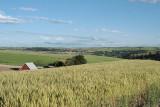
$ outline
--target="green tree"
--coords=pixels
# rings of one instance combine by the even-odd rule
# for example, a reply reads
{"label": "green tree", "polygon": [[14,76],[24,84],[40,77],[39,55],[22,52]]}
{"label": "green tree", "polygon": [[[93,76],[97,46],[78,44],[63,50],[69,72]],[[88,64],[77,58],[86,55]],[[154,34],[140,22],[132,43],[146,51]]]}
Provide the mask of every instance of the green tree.
{"label": "green tree", "polygon": [[87,61],[84,57],[83,55],[79,55],[75,56],[71,58],[66,59],[65,64],[67,66],[75,65],[86,64],[87,62]]}
{"label": "green tree", "polygon": [[87,63],[87,61],[84,57],[83,55],[78,55],[73,57],[73,61],[74,65],[85,64]]}

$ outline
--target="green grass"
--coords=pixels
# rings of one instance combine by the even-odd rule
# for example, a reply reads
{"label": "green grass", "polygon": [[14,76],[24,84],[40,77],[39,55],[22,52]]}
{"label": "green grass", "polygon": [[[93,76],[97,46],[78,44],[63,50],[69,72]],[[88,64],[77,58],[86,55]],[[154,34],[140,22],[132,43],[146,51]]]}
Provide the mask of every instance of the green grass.
{"label": "green grass", "polygon": [[[75,55],[67,54],[51,54],[43,52],[34,52],[18,51],[10,51],[0,50],[0,64],[13,65],[18,65],[20,66],[27,62],[34,62],[37,66],[41,65],[42,66],[48,65],[49,63],[53,63],[55,61],[62,60],[60,61],[65,61],[65,59],[70,58]],[[116,61],[121,59],[108,57],[102,56],[86,55],[85,56],[86,60],[87,58],[88,63],[97,63],[101,62]]]}
{"label": "green grass", "polygon": [[81,65],[77,66],[73,66],[57,68],[41,70],[26,71],[4,72],[0,73],[0,106],[4,106],[8,107],[12,106],[16,107],[20,106],[25,107],[34,107],[38,106],[47,107],[93,107],[128,107],[158,107],[160,99],[160,62],[156,61],[142,60],[123,60],[119,61],[116,61],[108,63],[107,62],[103,63]]}

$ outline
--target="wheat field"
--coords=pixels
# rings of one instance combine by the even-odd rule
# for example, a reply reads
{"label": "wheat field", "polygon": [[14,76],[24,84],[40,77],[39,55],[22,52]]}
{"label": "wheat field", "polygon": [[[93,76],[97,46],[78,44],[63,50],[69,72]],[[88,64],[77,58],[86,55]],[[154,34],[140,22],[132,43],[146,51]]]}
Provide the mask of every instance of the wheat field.
{"label": "wheat field", "polygon": [[147,60],[144,61],[140,60],[120,60],[120,61],[101,63],[65,67],[49,69],[28,71],[24,71],[4,72],[0,73],[0,106],[9,107],[11,106],[16,107],[34,107],[38,106],[43,107],[104,107],[115,107],[119,106],[124,107],[135,107],[139,106],[154,107],[158,106],[160,99],[160,62]]}

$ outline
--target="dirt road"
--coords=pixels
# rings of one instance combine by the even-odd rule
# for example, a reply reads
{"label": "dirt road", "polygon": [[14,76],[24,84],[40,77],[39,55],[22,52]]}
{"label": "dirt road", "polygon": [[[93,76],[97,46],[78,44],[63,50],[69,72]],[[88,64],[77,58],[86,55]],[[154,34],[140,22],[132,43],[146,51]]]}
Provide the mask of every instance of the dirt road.
{"label": "dirt road", "polygon": [[0,63],[0,72],[7,71],[15,71],[20,70],[18,69],[22,66],[17,66],[5,65],[1,65]]}

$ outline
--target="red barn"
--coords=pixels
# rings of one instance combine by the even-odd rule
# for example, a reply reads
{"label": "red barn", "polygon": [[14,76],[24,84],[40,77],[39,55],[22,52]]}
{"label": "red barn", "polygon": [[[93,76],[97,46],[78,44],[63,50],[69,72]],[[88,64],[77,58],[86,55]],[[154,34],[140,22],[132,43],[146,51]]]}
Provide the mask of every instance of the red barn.
{"label": "red barn", "polygon": [[19,69],[22,70],[34,70],[38,68],[33,64],[35,63],[30,62],[32,63],[26,63]]}

